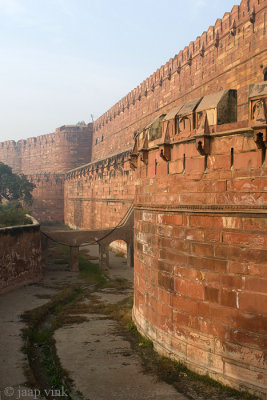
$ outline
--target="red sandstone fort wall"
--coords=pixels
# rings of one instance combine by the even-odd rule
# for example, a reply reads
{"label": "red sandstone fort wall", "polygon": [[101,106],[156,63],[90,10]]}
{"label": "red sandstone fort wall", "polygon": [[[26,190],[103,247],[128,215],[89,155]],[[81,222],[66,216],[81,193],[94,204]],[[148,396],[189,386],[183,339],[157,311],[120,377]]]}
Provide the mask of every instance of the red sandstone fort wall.
{"label": "red sandstone fort wall", "polygon": [[134,177],[128,161],[129,155],[128,151],[105,160],[89,164],[85,166],[69,172],[66,177],[65,186],[65,223],[74,228],[87,228],[92,229],[112,227],[120,223],[133,201],[135,188],[133,179]]}
{"label": "red sandstone fort wall", "polygon": [[32,191],[33,198],[32,211],[32,215],[40,222],[58,222],[62,223],[64,220],[64,181],[65,179],[64,174],[46,173],[48,174],[39,174],[31,175],[27,176],[30,181],[36,185],[36,188]]}
{"label": "red sandstone fort wall", "polygon": [[247,101],[249,84],[263,80],[263,68],[267,66],[266,55],[266,37],[267,21],[266,0],[243,0],[239,6],[234,6],[231,12],[226,14],[198,38],[164,65],[99,118],[94,124],[94,130],[92,160],[96,160],[126,149],[133,145],[133,132],[141,129],[158,114],[163,113],[176,106],[198,97],[224,89],[238,89],[238,121],[248,120],[248,105]]}

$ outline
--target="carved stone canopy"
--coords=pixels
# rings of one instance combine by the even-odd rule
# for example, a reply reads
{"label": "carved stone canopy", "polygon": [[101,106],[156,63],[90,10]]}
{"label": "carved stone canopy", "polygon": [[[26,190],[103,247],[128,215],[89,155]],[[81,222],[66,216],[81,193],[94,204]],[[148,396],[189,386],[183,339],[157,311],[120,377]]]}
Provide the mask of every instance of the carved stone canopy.
{"label": "carved stone canopy", "polygon": [[236,122],[237,118],[237,90],[231,90],[222,91],[224,90],[203,97],[201,101],[196,110],[196,126],[198,129],[204,110],[207,114],[207,118],[209,126],[219,125],[234,122]]}

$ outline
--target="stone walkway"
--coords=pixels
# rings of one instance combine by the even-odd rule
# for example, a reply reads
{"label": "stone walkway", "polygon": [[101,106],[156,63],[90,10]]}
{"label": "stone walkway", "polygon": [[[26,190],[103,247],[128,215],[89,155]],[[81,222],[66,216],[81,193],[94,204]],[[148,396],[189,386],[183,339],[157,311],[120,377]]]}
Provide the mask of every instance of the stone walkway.
{"label": "stone walkway", "polygon": [[[55,336],[57,349],[63,368],[69,371],[70,377],[74,380],[76,387],[82,394],[83,400],[186,400],[184,396],[178,393],[173,387],[162,382],[157,382],[154,376],[143,373],[139,357],[134,354],[128,341],[123,337],[118,335],[116,323],[105,316],[100,314],[86,314],[87,321],[80,324],[65,325],[61,329],[57,330]],[[129,280],[133,281],[133,269],[129,269],[126,265],[126,260],[120,257],[110,256],[111,267],[110,272],[110,277],[123,277]],[[101,301],[114,304],[129,296],[129,290],[124,295],[110,289],[106,289],[95,293]]]}
{"label": "stone walkway", "polygon": [[[21,350],[22,350],[23,343],[21,335],[21,331],[25,326],[20,317],[25,311],[39,306],[48,301],[35,296],[38,295],[48,295],[55,292],[50,289],[41,287],[35,284],[23,287],[8,293],[0,296],[0,323],[1,327],[0,346],[0,396],[1,400],[19,398],[22,390],[26,388],[25,384],[26,380],[25,373],[25,368],[27,365],[27,361],[26,357]],[[23,398],[31,398],[24,395]]]}

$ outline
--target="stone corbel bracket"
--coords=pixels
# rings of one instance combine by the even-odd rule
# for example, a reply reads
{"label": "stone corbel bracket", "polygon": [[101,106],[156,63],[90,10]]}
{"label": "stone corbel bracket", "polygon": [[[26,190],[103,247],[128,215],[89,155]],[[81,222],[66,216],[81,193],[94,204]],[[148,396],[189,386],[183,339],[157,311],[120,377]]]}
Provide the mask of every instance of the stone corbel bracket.
{"label": "stone corbel bracket", "polygon": [[133,170],[135,170],[137,168],[138,164],[138,156],[139,158],[138,149],[138,132],[137,132],[135,133],[134,134],[134,138],[135,140],[133,149],[130,154],[128,160],[130,164],[130,168]]}
{"label": "stone corbel bracket", "polygon": [[[173,145],[173,144],[170,143],[170,133],[168,127],[168,125],[169,121],[167,121],[167,125],[165,125],[165,136],[163,140],[164,141],[157,144],[159,150],[159,154],[162,159],[167,162],[171,160],[171,149]],[[163,123],[164,125],[164,122]]]}
{"label": "stone corbel bracket", "polygon": [[210,154],[210,135],[208,134],[198,134],[194,136],[195,140],[196,148],[201,155],[206,155]]}
{"label": "stone corbel bracket", "polygon": [[137,168],[138,164],[138,157],[139,157],[138,153],[131,153],[129,158],[130,166],[131,169],[134,170]]}
{"label": "stone corbel bracket", "polygon": [[140,159],[146,166],[148,163],[148,154],[149,150],[148,145],[148,132],[146,131],[145,133],[142,147],[138,150],[138,153],[140,153]]}
{"label": "stone corbel bracket", "polygon": [[206,112],[203,112],[203,114],[202,118],[200,122],[200,125],[196,133],[196,135],[194,135],[196,148],[198,152],[202,155],[206,155],[210,154],[210,138],[208,121]]}
{"label": "stone corbel bracket", "polygon": [[171,143],[167,142],[163,142],[158,144],[160,157],[164,160],[167,161],[171,161],[171,149],[173,145]]}
{"label": "stone corbel bracket", "polygon": [[148,154],[149,150],[148,148],[144,148],[144,147],[140,149],[139,152],[141,154],[140,159],[146,166],[148,163]]}

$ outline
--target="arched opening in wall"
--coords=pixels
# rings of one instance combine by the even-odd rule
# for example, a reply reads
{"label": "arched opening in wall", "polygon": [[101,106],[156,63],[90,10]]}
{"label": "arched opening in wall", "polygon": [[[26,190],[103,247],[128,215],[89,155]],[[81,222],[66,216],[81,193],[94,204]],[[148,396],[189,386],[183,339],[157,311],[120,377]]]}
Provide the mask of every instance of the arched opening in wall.
{"label": "arched opening in wall", "polygon": [[124,240],[117,240],[110,243],[109,248],[109,266],[110,272],[113,277],[126,279],[131,280],[133,279],[133,268],[130,268],[128,264],[131,254],[130,255],[131,249]]}
{"label": "arched opening in wall", "polygon": [[267,67],[265,67],[263,71],[264,81],[267,81]]}

